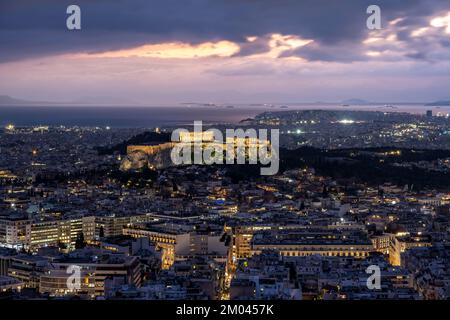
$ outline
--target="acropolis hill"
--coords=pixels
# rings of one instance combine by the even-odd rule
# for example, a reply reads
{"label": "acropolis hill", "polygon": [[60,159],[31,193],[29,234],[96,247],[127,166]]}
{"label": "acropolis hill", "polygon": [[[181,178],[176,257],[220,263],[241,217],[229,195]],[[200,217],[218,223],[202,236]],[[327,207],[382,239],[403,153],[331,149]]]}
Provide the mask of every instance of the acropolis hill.
{"label": "acropolis hill", "polygon": [[223,150],[226,150],[228,144],[233,144],[233,149],[236,149],[240,145],[244,146],[246,155],[247,155],[252,146],[256,150],[261,147],[271,146],[269,140],[263,141],[256,138],[248,138],[250,137],[239,138],[235,137],[231,138],[227,138],[225,143],[220,141],[216,141],[212,132],[206,131],[204,132],[179,132],[179,142],[168,142],[152,145],[131,145],[127,146],[127,155],[122,161],[120,169],[124,171],[141,169],[147,166],[149,169],[161,169],[169,167],[173,165],[171,158],[171,152],[174,147],[182,143],[188,144],[201,143],[202,149],[209,147],[217,147]]}

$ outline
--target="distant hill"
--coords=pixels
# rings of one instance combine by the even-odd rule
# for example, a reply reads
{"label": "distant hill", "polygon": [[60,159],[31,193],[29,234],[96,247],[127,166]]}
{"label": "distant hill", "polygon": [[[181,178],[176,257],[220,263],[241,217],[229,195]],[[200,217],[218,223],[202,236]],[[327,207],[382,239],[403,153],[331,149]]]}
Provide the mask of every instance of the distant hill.
{"label": "distant hill", "polygon": [[425,104],[425,106],[450,106],[450,100],[439,100],[441,101],[437,101]]}
{"label": "distant hill", "polygon": [[43,105],[48,105],[63,104],[58,102],[39,101],[35,101],[20,99],[14,98],[10,96],[6,95],[0,95],[0,106],[22,106]]}
{"label": "distant hill", "polygon": [[134,105],[139,105],[139,103],[131,99],[121,98],[112,98],[104,96],[100,96],[84,97],[77,100],[72,101],[68,102],[56,101],[51,102],[49,101],[33,101],[29,100],[19,99],[6,95],[0,95],[0,106],[64,106],[68,105],[73,106],[99,106],[104,105],[108,106],[117,105],[123,106]]}
{"label": "distant hill", "polygon": [[16,99],[6,95],[0,95],[0,105],[14,105],[29,104],[33,103],[32,101],[22,100],[20,99]]}

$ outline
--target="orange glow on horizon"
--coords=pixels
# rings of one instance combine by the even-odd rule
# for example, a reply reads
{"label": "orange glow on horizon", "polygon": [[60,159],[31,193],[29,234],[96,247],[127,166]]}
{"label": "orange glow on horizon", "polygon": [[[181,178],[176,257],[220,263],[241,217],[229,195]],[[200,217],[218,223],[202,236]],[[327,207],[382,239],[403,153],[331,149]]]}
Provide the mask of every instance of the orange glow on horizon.
{"label": "orange glow on horizon", "polygon": [[79,54],[75,56],[99,58],[123,58],[136,57],[151,58],[174,59],[186,59],[212,57],[229,57],[237,53],[241,49],[238,45],[232,42],[223,40],[225,41],[213,42],[207,42],[196,45],[192,45],[187,43],[175,42],[156,44],[150,44],[128,49],[103,52],[101,53],[95,53]]}
{"label": "orange glow on horizon", "polygon": [[[214,42],[206,42],[195,45],[182,42],[169,42],[165,43],[149,44],[127,49],[106,51],[107,52],[71,54],[70,57],[77,58],[133,58],[131,57],[144,58],[175,59],[191,59],[215,57],[231,57],[238,53],[241,49],[240,44],[226,40]],[[283,52],[293,50],[313,42],[313,40],[301,38],[293,35],[272,34],[267,37],[267,43],[269,48],[268,52],[252,55],[250,57],[280,58]],[[252,36],[245,39],[250,43],[256,41],[258,37]]]}

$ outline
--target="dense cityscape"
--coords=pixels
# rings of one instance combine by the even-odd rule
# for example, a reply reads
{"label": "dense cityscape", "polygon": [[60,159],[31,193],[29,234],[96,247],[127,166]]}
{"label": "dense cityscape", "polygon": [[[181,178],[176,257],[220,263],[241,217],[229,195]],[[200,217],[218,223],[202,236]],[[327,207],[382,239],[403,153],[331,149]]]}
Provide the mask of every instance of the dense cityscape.
{"label": "dense cityscape", "polygon": [[0,0],[0,316],[47,317],[104,319],[157,318],[202,319],[253,318],[289,319],[303,317],[331,319],[373,316],[402,318],[446,310],[450,295],[450,0],[227,0],[130,0],[122,1]]}
{"label": "dense cityscape", "polygon": [[[155,148],[170,141],[171,126],[143,129],[49,126],[19,127],[9,123],[0,133],[0,296],[12,299],[80,299],[135,300],[271,300],[448,299],[450,295],[449,251],[450,226],[450,120],[447,115],[416,115],[394,112],[304,110],[269,112],[241,121],[238,127],[278,127],[281,133],[280,172],[272,177],[255,174],[252,165],[172,165],[163,157],[139,153],[139,148]],[[369,266],[378,266],[381,272],[380,287],[373,289],[367,283]],[[79,267],[81,281],[79,286],[69,286],[72,274],[69,269]]]}

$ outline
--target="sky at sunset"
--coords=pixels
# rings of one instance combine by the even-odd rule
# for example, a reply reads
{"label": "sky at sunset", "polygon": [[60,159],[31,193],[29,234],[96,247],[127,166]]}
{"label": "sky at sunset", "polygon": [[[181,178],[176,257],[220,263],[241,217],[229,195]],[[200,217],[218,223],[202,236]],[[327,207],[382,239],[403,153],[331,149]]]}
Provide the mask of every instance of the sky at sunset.
{"label": "sky at sunset", "polygon": [[[381,102],[426,102],[450,98],[450,0],[387,0],[383,1],[349,0],[345,1],[243,0],[52,0],[0,0],[0,95],[8,95],[22,99],[48,101],[69,101],[153,105],[198,102],[234,103],[340,101],[351,97]],[[80,5],[82,30],[70,31],[66,29],[66,7],[71,4]],[[373,3],[381,7],[382,30],[366,29],[366,8]]]}

